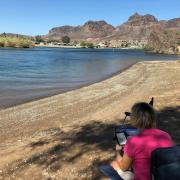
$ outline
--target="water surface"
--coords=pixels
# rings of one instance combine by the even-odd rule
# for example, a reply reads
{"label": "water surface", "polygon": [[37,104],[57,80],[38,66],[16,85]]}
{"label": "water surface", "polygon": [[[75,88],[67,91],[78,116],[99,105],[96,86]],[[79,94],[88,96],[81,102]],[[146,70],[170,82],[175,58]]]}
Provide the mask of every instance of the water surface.
{"label": "water surface", "polygon": [[146,53],[140,50],[116,49],[77,49],[55,48],[44,48],[36,47],[38,48],[26,49],[19,49],[1,48],[0,51],[0,109],[18,104],[24,102],[37,99],[69,90],[99,81],[106,78],[111,75],[122,70],[139,61],[158,60],[174,60],[179,59],[179,56],[165,55]]}

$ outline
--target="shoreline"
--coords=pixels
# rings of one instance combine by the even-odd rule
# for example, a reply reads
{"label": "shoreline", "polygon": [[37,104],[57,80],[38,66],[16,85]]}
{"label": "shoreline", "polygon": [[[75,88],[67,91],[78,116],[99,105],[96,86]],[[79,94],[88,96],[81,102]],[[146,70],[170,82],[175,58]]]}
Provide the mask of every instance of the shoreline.
{"label": "shoreline", "polygon": [[36,45],[33,47],[40,47],[55,48],[63,48],[78,49],[120,49],[124,50],[122,49],[137,50],[144,50],[145,52],[145,49],[144,48],[132,47],[121,47],[123,48],[119,47],[100,47],[96,48],[98,47],[89,48],[85,48],[81,46],[70,46],[66,45],[68,46],[58,45]]}
{"label": "shoreline", "polygon": [[[159,52],[151,50],[145,49],[147,48],[137,47],[100,47],[86,48],[79,46],[70,46],[66,45],[68,46],[58,45],[36,45],[33,47],[38,47],[53,48],[62,48],[77,49],[120,49],[124,50],[122,49],[131,50],[141,50],[148,53],[156,54],[171,55],[180,56],[180,51],[179,53],[175,53]],[[179,48],[180,50],[180,47]]]}
{"label": "shoreline", "polygon": [[114,76],[118,75],[130,68],[135,64],[137,63],[131,63],[133,64],[129,65],[121,70],[118,71],[105,76],[101,78],[96,81],[93,81],[93,82],[82,85],[77,86],[72,88],[70,88],[66,90],[57,90],[50,93],[50,92],[45,94],[48,94],[46,95],[40,95],[36,97],[32,98],[28,98],[28,97],[25,99],[15,103],[14,101],[14,103],[10,102],[12,103],[5,105],[1,105],[0,103],[0,111],[4,109],[5,109],[28,103],[34,102],[36,101],[50,97],[56,96],[57,95],[62,94],[76,90],[81,89],[81,88],[90,86],[94,84],[99,83],[103,81],[113,77]]}
{"label": "shoreline", "polygon": [[[168,69],[175,64],[179,65],[179,61],[147,61],[145,62],[139,62],[135,64],[123,71],[113,75],[105,80],[98,82],[92,84],[87,86],[84,86],[80,88],[55,95],[50,96],[33,101],[14,106],[0,110],[0,129],[4,126],[8,127],[8,122],[10,123],[9,125],[13,125],[16,120],[22,122],[29,123],[28,121],[33,122],[38,119],[43,122],[47,121],[50,117],[54,117],[54,112],[56,118],[59,113],[59,117],[63,116],[61,122],[63,122],[63,118],[68,119],[67,117],[75,119],[86,116],[86,111],[88,112],[90,109],[90,113],[98,111],[99,107],[106,106],[105,102],[112,101],[112,96],[117,96],[121,99],[124,99],[127,95],[128,97],[135,92],[134,88],[140,88],[143,84],[149,77],[154,78],[153,82],[154,81],[159,78],[153,76],[160,73],[156,71],[161,69],[160,65],[164,66],[169,65]],[[161,88],[159,81],[154,83],[155,84],[150,83],[152,87],[158,86],[161,90],[162,86]],[[144,93],[150,97],[152,96],[152,92],[148,88]],[[180,80],[180,78],[174,76],[174,79]],[[54,122],[50,125],[57,125]],[[154,73],[151,72],[151,66]],[[180,72],[176,72],[175,76],[179,73]],[[173,77],[175,72],[172,72]],[[147,94],[149,90],[151,93]],[[147,88],[148,84],[144,87]],[[96,106],[93,105],[97,102]],[[70,112],[67,114],[69,110],[70,107]],[[167,76],[162,78],[168,78]],[[77,115],[74,114],[76,111]],[[130,97],[133,99],[135,97]],[[66,123],[61,123],[65,125]],[[170,89],[174,86],[170,87]],[[165,69],[162,70],[165,71]],[[47,116],[44,115],[47,114]]]}

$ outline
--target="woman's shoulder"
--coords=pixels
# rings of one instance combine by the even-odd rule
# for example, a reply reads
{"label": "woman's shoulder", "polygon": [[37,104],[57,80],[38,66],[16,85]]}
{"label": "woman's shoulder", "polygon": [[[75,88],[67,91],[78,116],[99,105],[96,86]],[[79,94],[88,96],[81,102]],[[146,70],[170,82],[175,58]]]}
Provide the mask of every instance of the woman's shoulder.
{"label": "woman's shoulder", "polygon": [[152,128],[148,129],[145,129],[138,134],[139,135],[133,136],[128,138],[128,141],[132,143],[143,140],[144,138],[147,139],[149,137],[154,137],[156,136],[161,137],[159,136],[164,137],[171,138],[171,136],[166,132],[160,129],[156,128]]}
{"label": "woman's shoulder", "polygon": [[150,129],[145,129],[138,135],[151,134],[164,134],[168,135],[168,133],[163,130],[162,130],[158,128],[148,128]]}
{"label": "woman's shoulder", "polygon": [[128,138],[127,142],[127,146],[128,146],[135,149],[135,147],[144,147],[145,142],[148,146],[148,144],[147,142],[151,142],[151,146],[152,144],[152,142],[160,142],[170,145],[168,144],[173,144],[173,142],[171,136],[166,132],[160,129],[156,128],[151,128],[153,129],[146,129],[139,133],[141,134],[134,136]]}
{"label": "woman's shoulder", "polygon": [[169,133],[161,129],[157,128],[154,128],[150,129],[151,132],[156,134],[160,134],[168,136],[170,136]]}
{"label": "woman's shoulder", "polygon": [[158,141],[162,140],[160,141],[166,141],[173,142],[173,141],[170,134],[167,132],[158,128],[154,128],[150,129],[144,130],[144,133],[143,131],[142,136],[146,137],[146,136],[150,139],[157,139]]}

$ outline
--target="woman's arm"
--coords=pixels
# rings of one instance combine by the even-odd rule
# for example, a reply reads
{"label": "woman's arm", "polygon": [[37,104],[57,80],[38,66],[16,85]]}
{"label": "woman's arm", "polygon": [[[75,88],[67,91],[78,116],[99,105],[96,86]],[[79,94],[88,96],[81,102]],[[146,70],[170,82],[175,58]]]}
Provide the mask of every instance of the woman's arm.
{"label": "woman's arm", "polygon": [[129,170],[128,169],[131,167],[132,163],[132,159],[127,155],[125,153],[120,161],[118,158],[117,162],[119,166],[119,168],[123,171]]}
{"label": "woman's arm", "polygon": [[132,159],[127,155],[125,154],[124,153],[122,157],[119,152],[119,150],[123,147],[121,147],[118,145],[116,145],[116,151],[117,155],[116,156],[116,160],[111,163],[111,165],[115,170],[122,169],[120,170],[125,171],[127,170],[131,167],[132,163]]}

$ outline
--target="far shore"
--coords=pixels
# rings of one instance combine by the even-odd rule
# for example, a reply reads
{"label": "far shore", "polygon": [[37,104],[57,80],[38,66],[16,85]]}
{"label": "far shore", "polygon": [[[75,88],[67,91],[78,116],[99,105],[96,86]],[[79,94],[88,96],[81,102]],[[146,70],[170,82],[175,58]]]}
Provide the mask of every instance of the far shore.
{"label": "far shore", "polygon": [[[175,53],[171,52],[173,53],[158,52],[153,51],[145,48],[139,47],[100,47],[96,48],[98,47],[95,47],[91,48],[88,49],[129,49],[138,50],[142,50],[149,53],[155,54],[159,54],[172,55],[180,55],[179,53]],[[35,47],[40,47],[55,48],[67,48],[78,49],[78,48],[82,49],[86,49],[86,48],[79,46],[75,46],[65,45],[67,46],[63,45],[35,45]],[[178,49],[180,49],[180,46],[178,46]]]}
{"label": "far shore", "polygon": [[[67,46],[63,45],[35,45],[35,47],[41,47],[56,48],[73,48],[78,49],[76,48],[87,49],[81,46],[75,46],[65,45]],[[121,47],[97,47],[99,48],[93,47],[95,48],[88,48],[91,49],[132,49],[145,50],[143,48],[133,47],[119,48]]]}
{"label": "far shore", "polygon": [[153,96],[155,101],[154,106],[157,112],[158,127],[170,133],[175,143],[180,143],[179,127],[180,111],[180,60],[176,61],[152,61],[140,62],[134,65],[122,72],[100,82],[61,94],[56,95],[31,102],[0,110],[0,154],[1,158],[0,171],[0,179],[27,179],[32,176],[36,179],[63,179],[67,178],[73,180],[78,178],[83,179],[104,179],[99,170],[99,165],[108,163],[113,158],[114,152],[114,144],[112,140],[113,132],[114,127],[123,120],[125,111],[129,111],[131,107],[135,102],[142,101],[148,102]]}
{"label": "far shore", "polygon": [[70,46],[66,45],[68,46],[58,45],[37,45],[36,43],[35,47],[42,47],[55,48],[82,48],[79,46],[80,47],[74,46]]}

